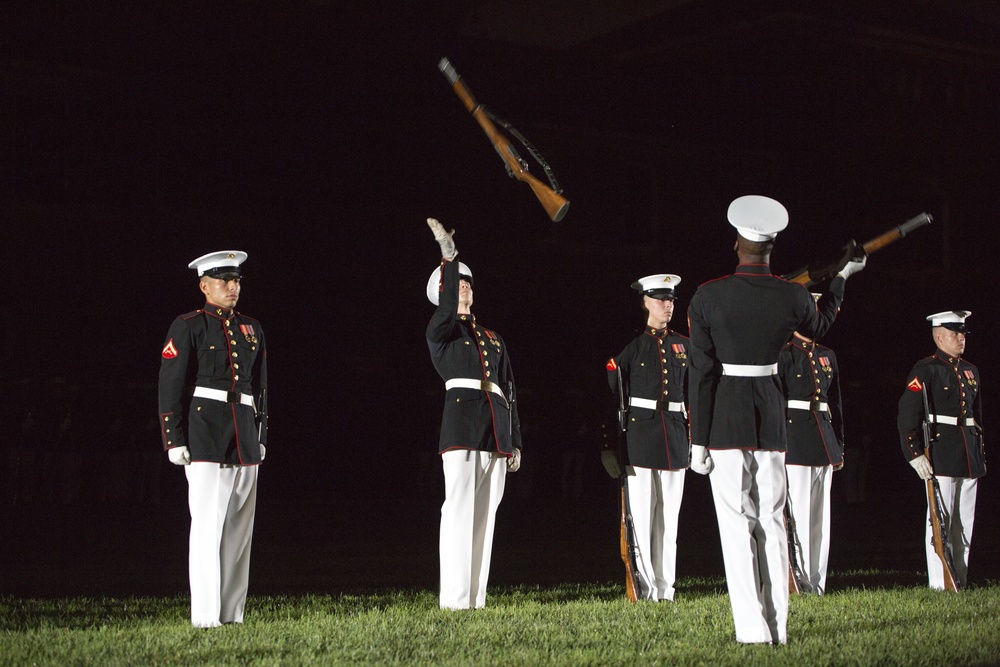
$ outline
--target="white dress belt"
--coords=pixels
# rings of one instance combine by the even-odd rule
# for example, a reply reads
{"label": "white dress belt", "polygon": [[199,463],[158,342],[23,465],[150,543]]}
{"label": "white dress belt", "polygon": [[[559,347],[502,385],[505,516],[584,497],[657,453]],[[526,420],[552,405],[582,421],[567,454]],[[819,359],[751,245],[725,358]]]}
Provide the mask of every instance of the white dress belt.
{"label": "white dress belt", "polygon": [[[647,409],[656,410],[662,403],[655,400],[633,397],[629,397],[629,405],[633,407],[638,407]],[[680,412],[686,414],[684,403],[671,401],[665,403],[667,411]]]}
{"label": "white dress belt", "polygon": [[932,414],[928,416],[933,423],[952,425],[956,426],[961,423],[962,426],[975,427],[976,425],[974,418],[964,418],[960,419],[956,417]]}
{"label": "white dress belt", "polygon": [[[809,401],[792,399],[787,401],[787,407],[792,409],[811,410],[813,409],[813,404]],[[828,403],[821,402],[816,409],[818,411],[825,412],[829,411]]]}
{"label": "white dress belt", "polygon": [[[196,386],[192,396],[224,402],[229,402],[230,396],[230,392],[200,386]],[[252,407],[254,407],[253,397],[249,394],[241,393],[239,396],[239,403]]]}
{"label": "white dress belt", "polygon": [[723,375],[750,377],[763,377],[777,374],[777,364],[763,365],[752,365],[730,364],[722,363]]}
{"label": "white dress belt", "polygon": [[468,378],[454,378],[446,381],[445,386],[446,390],[454,388],[466,388],[491,392],[503,397],[505,397],[500,387],[496,384],[490,381],[470,379]]}

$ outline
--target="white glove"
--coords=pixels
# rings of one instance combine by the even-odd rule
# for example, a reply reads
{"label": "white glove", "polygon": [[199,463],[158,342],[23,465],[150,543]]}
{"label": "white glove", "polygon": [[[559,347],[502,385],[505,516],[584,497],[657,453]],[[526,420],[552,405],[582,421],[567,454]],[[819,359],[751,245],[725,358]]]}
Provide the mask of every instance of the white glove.
{"label": "white glove", "polygon": [[507,462],[507,468],[509,472],[515,472],[520,469],[521,463],[521,448],[514,448],[512,456],[508,457]]}
{"label": "white glove", "polygon": [[260,446],[261,457],[261,461],[265,460],[266,450],[265,445],[261,443]]}
{"label": "white glove", "polygon": [[921,480],[927,480],[932,478],[934,473],[932,466],[926,455],[921,455],[909,461],[910,465],[914,468]]}
{"label": "white glove", "polygon": [[434,238],[439,244],[442,253],[442,257],[450,260],[457,256],[457,252],[453,237],[455,233],[454,229],[449,232],[447,232],[438,220],[433,218],[428,218],[427,223],[434,234]]}
{"label": "white glove", "polygon": [[709,455],[705,446],[692,445],[691,450],[691,461],[690,468],[695,472],[702,475],[706,475],[712,472],[714,468],[714,462]]}
{"label": "white glove", "polygon": [[601,461],[606,471],[614,480],[622,477],[623,471],[617,451],[610,449],[601,450]]}
{"label": "white glove", "polygon": [[168,449],[168,457],[171,463],[178,465],[188,465],[191,461],[189,450],[186,446],[181,446]]}
{"label": "white glove", "polygon": [[861,271],[865,267],[867,260],[867,255],[860,260],[854,260],[850,261],[838,272],[837,276],[846,279],[852,275]]}

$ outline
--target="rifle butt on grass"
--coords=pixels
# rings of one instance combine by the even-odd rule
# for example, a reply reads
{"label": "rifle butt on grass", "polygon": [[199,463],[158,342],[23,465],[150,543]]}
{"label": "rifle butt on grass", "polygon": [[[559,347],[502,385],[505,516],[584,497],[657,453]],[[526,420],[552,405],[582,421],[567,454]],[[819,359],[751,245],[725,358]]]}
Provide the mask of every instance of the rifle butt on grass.
{"label": "rifle butt on grass", "polygon": [[[643,579],[639,565],[639,551],[635,535],[634,526],[628,499],[627,476],[623,467],[622,474],[620,478],[620,554],[625,567],[626,575],[626,598],[635,603],[643,593]],[[619,460],[624,462],[625,458],[621,455],[624,449],[625,433],[627,426],[627,411],[625,404],[621,369],[619,367],[617,374],[619,404],[618,409],[618,427]]]}
{"label": "rifle butt on grass", "polygon": [[[933,474],[930,479],[926,480],[926,489],[928,504],[930,526],[932,530],[932,546],[942,565],[944,584],[945,590],[956,592],[961,589],[954,564],[954,559],[950,541],[946,535],[943,500],[939,482]],[[921,387],[924,411],[922,426],[925,450],[925,456],[931,461],[932,428],[926,385]]]}
{"label": "rifle butt on grass", "polygon": [[786,489],[786,500],[784,508],[784,514],[789,565],[788,571],[789,593],[794,594],[810,593],[814,590],[801,569],[799,554],[801,550],[797,535],[796,527]]}

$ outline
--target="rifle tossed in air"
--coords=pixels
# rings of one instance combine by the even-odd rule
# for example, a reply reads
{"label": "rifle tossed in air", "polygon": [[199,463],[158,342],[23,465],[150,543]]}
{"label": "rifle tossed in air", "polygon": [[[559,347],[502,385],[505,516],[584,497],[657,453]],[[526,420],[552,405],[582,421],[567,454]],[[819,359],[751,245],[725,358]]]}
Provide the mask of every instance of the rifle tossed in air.
{"label": "rifle tossed in air", "polygon": [[[939,483],[936,477],[932,474],[926,482],[926,490],[928,502],[930,525],[932,529],[932,545],[942,565],[945,590],[957,592],[961,588],[954,565],[954,559],[950,541],[946,538],[943,500]],[[921,386],[924,411],[922,427],[926,457],[931,460],[931,446],[932,440],[931,423],[931,416],[927,394],[926,386]]]}
{"label": "rifle tossed in air", "polygon": [[858,244],[855,240],[848,241],[836,257],[815,261],[791,273],[781,276],[785,279],[808,287],[834,277],[839,270],[849,261],[861,259],[902,238],[916,229],[932,222],[932,216],[924,212],[878,236],[862,244]]}
{"label": "rifle tossed in air", "polygon": [[[493,144],[495,149],[505,164],[509,176],[529,185],[553,222],[557,222],[563,219],[568,210],[570,202],[564,197],[551,169],[536,149],[515,129],[508,123],[489,112],[484,105],[478,103],[447,58],[442,58],[438,66],[466,107],[472,114]],[[518,153],[494,123],[498,124],[519,140],[544,170],[552,187],[547,186],[529,172],[528,164]]]}
{"label": "rifle tossed in air", "polygon": [[[628,500],[627,485],[627,475],[623,469],[620,479],[620,506],[621,510],[620,531],[620,554],[626,570],[626,596],[629,601],[636,602],[643,591],[649,589],[649,585],[645,582],[639,566],[639,549],[636,541],[633,521]],[[617,368],[617,373],[619,404],[618,411],[619,427],[618,431],[619,451],[627,426],[627,410],[625,406],[621,368]]]}

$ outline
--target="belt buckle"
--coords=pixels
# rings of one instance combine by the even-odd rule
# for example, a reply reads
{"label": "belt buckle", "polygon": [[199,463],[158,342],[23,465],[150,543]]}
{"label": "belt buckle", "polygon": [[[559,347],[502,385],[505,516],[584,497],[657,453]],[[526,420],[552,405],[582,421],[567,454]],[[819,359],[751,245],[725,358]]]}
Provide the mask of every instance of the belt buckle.
{"label": "belt buckle", "polygon": [[241,392],[233,391],[228,391],[226,400],[228,403],[241,404],[242,396]]}
{"label": "belt buckle", "polygon": [[817,412],[821,411],[821,401],[817,398],[813,398],[810,402],[810,410]]}

